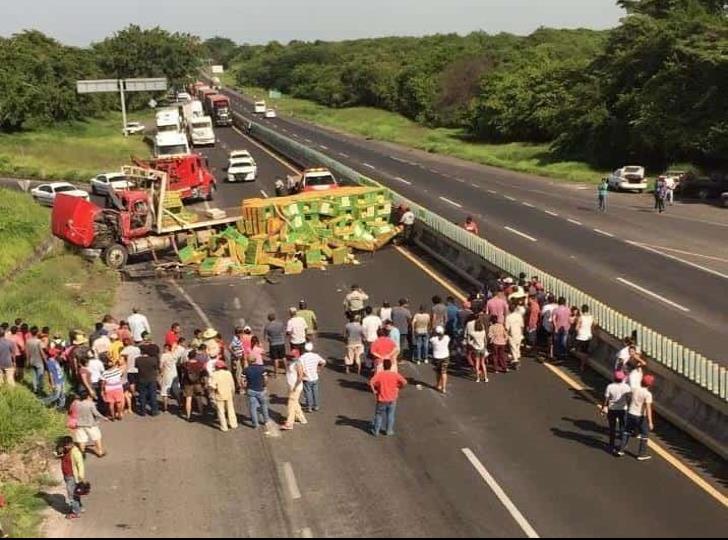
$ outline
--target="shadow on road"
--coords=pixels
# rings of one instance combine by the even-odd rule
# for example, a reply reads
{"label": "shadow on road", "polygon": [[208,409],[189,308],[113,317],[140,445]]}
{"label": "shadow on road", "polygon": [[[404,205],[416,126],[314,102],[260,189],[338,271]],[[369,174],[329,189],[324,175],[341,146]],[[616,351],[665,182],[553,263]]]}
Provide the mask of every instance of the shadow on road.
{"label": "shadow on road", "polygon": [[65,515],[69,509],[64,495],[57,493],[38,492],[35,496],[36,497],[43,500],[47,505],[55,511],[61,514]]}
{"label": "shadow on road", "polygon": [[362,431],[369,434],[371,433],[372,425],[370,420],[355,419],[342,415],[337,415],[336,426],[342,426],[351,427]]}

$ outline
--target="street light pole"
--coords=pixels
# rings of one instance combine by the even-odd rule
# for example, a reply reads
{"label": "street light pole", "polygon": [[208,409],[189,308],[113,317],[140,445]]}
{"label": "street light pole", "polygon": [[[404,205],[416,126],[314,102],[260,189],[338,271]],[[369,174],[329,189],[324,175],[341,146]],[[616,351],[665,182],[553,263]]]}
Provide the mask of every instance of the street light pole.
{"label": "street light pole", "polygon": [[119,80],[119,88],[121,101],[122,119],[122,132],[125,137],[129,136],[128,135],[126,127],[127,127],[127,118],[126,109],[124,88],[125,84],[125,80],[121,79],[123,80]]}

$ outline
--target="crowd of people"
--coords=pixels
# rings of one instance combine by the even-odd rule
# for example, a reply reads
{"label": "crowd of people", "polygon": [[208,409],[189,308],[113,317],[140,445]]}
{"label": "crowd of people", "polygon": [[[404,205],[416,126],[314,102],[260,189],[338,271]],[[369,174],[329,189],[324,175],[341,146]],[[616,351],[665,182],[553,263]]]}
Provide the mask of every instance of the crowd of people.
{"label": "crowd of people", "polygon": [[[123,321],[107,315],[88,333],[76,329],[67,336],[17,320],[0,326],[0,381],[10,385],[25,379],[44,404],[68,412],[67,426],[73,436],[62,441],[58,449],[70,503],[69,519],[79,518],[85,478],[83,459],[88,451],[102,459],[106,454],[100,422],[121,422],[129,413],[144,417],[172,411],[170,404],[174,400],[179,415],[186,421],[216,417],[219,429],[225,432],[239,428],[234,401],[235,393],[245,393],[251,427],[269,435],[273,426],[269,408],[268,378],[284,375],[287,383],[287,411],[279,429],[289,431],[308,422],[307,417],[321,409],[320,371],[329,361],[318,352],[318,318],[302,299],[296,307],[291,307],[285,320],[270,312],[259,336],[248,325],[237,325],[229,342],[215,328],[195,329],[186,337],[179,323],[170,324],[161,346],[151,340],[151,326],[146,316],[136,309]],[[479,384],[518,370],[524,354],[564,361],[570,352],[579,352],[583,368],[597,324],[587,306],[569,306],[565,298],[557,298],[545,291],[537,277],[515,279],[505,275],[464,299],[433,297],[413,311],[407,298],[373,308],[368,293],[354,284],[343,300],[344,325],[341,332],[345,345],[341,369],[366,376],[376,400],[371,435],[394,435],[397,400],[407,381],[400,373],[402,363],[433,364],[436,374],[435,389],[447,395],[448,376],[455,364]],[[636,345],[627,337],[616,361],[614,383],[607,387],[602,411],[609,423],[609,449],[617,456],[622,456],[632,434],[640,438],[639,460],[649,459],[646,442],[653,425],[650,388],[654,382]]]}

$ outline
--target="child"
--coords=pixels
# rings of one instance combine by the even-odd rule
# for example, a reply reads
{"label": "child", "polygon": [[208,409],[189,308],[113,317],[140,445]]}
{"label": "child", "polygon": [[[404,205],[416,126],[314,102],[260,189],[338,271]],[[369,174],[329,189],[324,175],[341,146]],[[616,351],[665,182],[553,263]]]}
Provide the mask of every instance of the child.
{"label": "child", "polygon": [[67,489],[69,512],[65,518],[71,520],[78,519],[82,510],[81,498],[76,493],[77,485],[85,480],[85,470],[83,456],[80,450],[74,443],[71,437],[66,436],[62,438],[59,450],[56,455],[61,459],[61,468],[65,484]]}

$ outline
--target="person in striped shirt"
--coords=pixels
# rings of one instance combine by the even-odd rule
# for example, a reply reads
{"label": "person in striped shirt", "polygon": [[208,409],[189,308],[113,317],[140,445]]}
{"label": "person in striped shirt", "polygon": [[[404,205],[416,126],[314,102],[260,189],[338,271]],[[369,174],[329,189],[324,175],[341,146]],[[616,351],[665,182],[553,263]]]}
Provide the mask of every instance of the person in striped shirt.
{"label": "person in striped shirt", "polygon": [[109,358],[106,363],[106,368],[102,373],[101,378],[102,394],[103,398],[107,405],[109,421],[122,420],[125,400],[123,385],[123,372],[118,362],[115,362]]}

